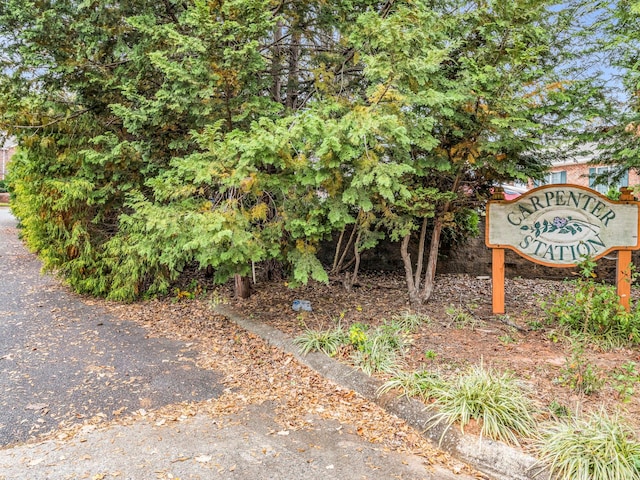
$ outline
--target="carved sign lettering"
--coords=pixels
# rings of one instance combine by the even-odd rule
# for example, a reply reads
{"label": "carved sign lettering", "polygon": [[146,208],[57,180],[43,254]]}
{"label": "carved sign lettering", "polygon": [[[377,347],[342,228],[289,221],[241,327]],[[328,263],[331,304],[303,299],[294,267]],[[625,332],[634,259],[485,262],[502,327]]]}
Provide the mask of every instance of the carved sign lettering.
{"label": "carved sign lettering", "polygon": [[534,189],[511,201],[490,201],[487,206],[486,245],[491,248],[510,248],[531,261],[549,266],[568,267],[574,266],[586,257],[597,259],[614,250],[632,250],[640,247],[638,236],[639,226],[638,201],[615,202],[593,190],[581,186],[561,184],[544,186]]}

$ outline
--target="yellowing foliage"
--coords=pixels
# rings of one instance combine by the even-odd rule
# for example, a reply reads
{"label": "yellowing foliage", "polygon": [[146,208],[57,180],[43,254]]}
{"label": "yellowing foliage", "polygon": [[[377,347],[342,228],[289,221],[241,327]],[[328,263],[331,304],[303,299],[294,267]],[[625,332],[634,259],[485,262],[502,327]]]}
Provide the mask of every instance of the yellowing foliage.
{"label": "yellowing foliage", "polygon": [[299,240],[296,240],[296,250],[304,254],[304,253],[315,254],[317,249],[312,245],[308,243],[301,239],[297,239]]}
{"label": "yellowing foliage", "polygon": [[268,208],[267,204],[262,202],[263,203],[259,203],[252,208],[250,212],[250,216],[251,220],[266,220],[268,212]]}

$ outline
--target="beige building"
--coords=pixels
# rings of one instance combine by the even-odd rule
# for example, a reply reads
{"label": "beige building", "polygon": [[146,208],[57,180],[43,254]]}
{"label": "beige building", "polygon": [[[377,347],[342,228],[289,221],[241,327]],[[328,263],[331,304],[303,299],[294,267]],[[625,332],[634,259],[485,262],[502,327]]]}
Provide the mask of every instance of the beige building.
{"label": "beige building", "polygon": [[581,159],[555,163],[546,177],[544,184],[565,183],[579,185],[592,188],[605,195],[611,187],[619,191],[619,187],[635,186],[640,185],[640,177],[636,171],[628,171],[617,181],[612,180],[607,184],[602,184],[596,185],[594,179],[599,175],[613,171],[615,167],[607,165],[598,165],[590,164],[588,159]]}

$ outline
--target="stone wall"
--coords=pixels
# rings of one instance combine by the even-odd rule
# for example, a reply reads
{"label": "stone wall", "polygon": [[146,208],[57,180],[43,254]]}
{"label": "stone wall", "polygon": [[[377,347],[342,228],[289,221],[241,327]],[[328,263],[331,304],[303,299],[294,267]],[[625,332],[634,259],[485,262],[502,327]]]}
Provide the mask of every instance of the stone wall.
{"label": "stone wall", "polygon": [[[484,223],[481,223],[479,237],[469,239],[466,243],[452,250],[442,249],[440,258],[438,262],[437,273],[442,274],[467,274],[477,276],[491,276],[491,250],[485,246],[484,235]],[[578,272],[578,268],[557,268],[540,265],[525,259],[513,251],[505,250],[505,275],[509,278],[519,277],[526,278],[559,279],[574,278]],[[398,242],[381,243],[376,249],[362,253],[361,270],[388,271],[404,271],[400,254],[400,246]],[[601,259],[597,263],[596,273],[600,279],[615,282],[616,263],[615,253]],[[640,250],[633,253],[633,265],[640,265]],[[334,250],[328,245],[324,253],[331,254]],[[330,259],[322,257],[323,262],[331,263]],[[417,256],[415,249],[411,256],[414,260]]]}

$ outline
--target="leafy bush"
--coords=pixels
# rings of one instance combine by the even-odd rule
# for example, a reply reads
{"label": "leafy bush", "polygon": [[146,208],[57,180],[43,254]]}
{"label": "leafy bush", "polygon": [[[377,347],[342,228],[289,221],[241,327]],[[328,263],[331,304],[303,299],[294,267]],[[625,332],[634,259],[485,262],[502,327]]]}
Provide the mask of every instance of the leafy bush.
{"label": "leafy bush", "polygon": [[493,369],[486,368],[481,364],[472,367],[465,373],[434,387],[429,394],[439,411],[435,416],[433,426],[444,421],[450,426],[457,422],[463,431],[473,418],[481,424],[481,435],[508,443],[519,445],[518,436],[531,437],[535,436],[536,423],[532,413],[536,410],[532,400],[527,397],[516,379],[506,373],[500,373]]}
{"label": "leafy bush", "polygon": [[599,283],[594,280],[595,261],[587,259],[580,264],[581,274],[580,278],[576,281],[574,290],[558,294],[549,301],[542,304],[547,315],[574,334],[597,343],[603,347],[608,348],[640,343],[640,310],[636,307],[627,312],[620,303],[614,286]]}
{"label": "leafy bush", "polygon": [[538,442],[537,447],[540,458],[548,467],[554,479],[563,480],[620,480],[637,479],[640,475],[640,444],[635,437],[632,429],[615,417],[611,417],[603,410],[585,418],[574,416],[563,422],[550,424],[543,428],[541,438]]}
{"label": "leafy bush", "polygon": [[0,193],[7,193],[8,191],[8,186],[6,180],[0,180]]}

